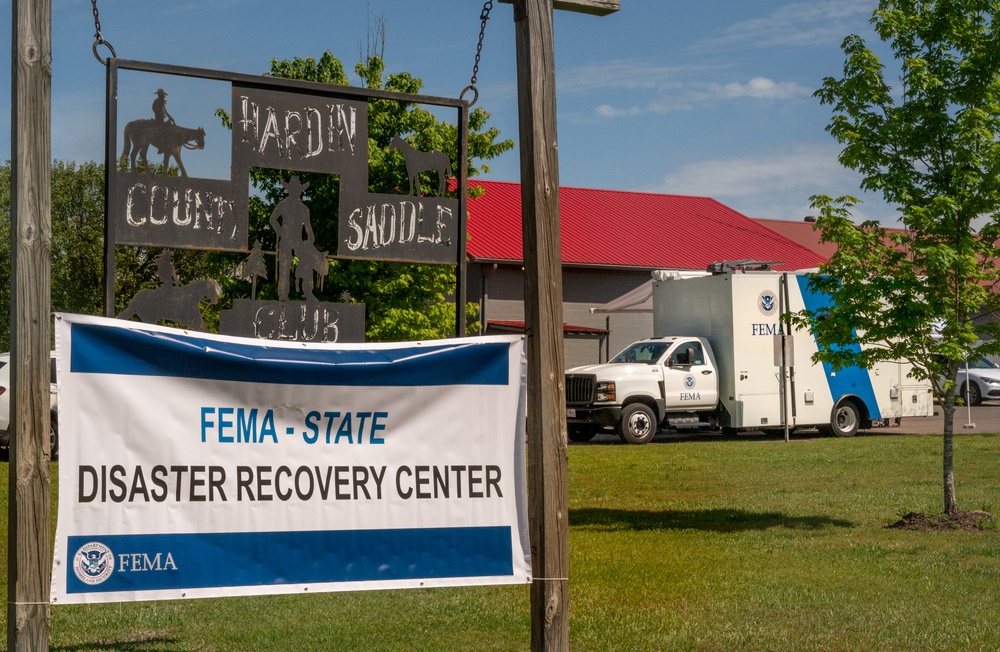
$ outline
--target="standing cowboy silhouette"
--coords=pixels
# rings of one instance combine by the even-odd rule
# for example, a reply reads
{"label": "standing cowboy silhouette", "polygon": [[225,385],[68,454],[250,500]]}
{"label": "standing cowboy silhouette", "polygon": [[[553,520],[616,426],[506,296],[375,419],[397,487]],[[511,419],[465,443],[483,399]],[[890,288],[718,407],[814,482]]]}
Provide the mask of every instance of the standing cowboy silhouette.
{"label": "standing cowboy silhouette", "polygon": [[292,264],[295,256],[303,254],[303,248],[307,246],[314,249],[314,235],[309,218],[309,209],[301,200],[301,193],[309,188],[309,183],[302,184],[297,176],[292,176],[289,181],[281,181],[288,195],[274,207],[269,221],[277,236],[277,295],[282,302],[288,300]]}

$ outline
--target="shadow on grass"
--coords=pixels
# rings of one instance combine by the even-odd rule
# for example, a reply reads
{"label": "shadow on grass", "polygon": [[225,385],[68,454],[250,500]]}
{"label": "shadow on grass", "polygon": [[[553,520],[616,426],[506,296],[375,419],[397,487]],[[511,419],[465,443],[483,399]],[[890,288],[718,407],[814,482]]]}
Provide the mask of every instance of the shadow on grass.
{"label": "shadow on grass", "polygon": [[187,649],[180,646],[177,640],[172,637],[154,635],[144,638],[137,638],[123,642],[92,642],[50,647],[51,652],[101,652],[105,651],[124,652],[136,652],[157,651],[168,652],[175,650]]}
{"label": "shadow on grass", "polygon": [[856,526],[850,521],[822,516],[790,516],[777,512],[767,512],[761,513],[724,509],[681,511],[639,511],[583,508],[569,510],[569,526],[600,530],[699,530],[727,533],[751,530],[764,530],[778,527],[792,529],[814,530],[829,526],[845,528],[851,528]]}

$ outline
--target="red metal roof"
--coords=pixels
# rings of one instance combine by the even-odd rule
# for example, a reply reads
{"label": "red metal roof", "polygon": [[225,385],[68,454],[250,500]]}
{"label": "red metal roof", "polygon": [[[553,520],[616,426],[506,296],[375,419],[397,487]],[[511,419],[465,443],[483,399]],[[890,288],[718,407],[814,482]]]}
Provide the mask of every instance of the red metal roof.
{"label": "red metal roof", "polygon": [[838,244],[830,242],[820,243],[820,232],[816,227],[815,222],[754,218],[756,222],[827,258],[833,255],[838,249]]}
{"label": "red metal roof", "polygon": [[[712,262],[750,259],[783,262],[776,268],[789,270],[815,267],[826,261],[825,257],[800,245],[711,198],[634,192],[560,187],[560,221],[563,265],[628,267],[652,269],[662,268],[704,270]],[[483,196],[469,200],[468,253],[472,260],[523,261],[522,243],[520,183],[470,180],[470,187],[481,186],[484,190]]]}

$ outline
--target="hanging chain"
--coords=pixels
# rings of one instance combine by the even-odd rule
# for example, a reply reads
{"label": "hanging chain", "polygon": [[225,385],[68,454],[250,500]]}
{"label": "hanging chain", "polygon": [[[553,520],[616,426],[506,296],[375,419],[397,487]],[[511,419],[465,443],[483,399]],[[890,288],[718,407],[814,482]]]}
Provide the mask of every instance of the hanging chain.
{"label": "hanging chain", "polygon": [[469,103],[469,107],[475,105],[478,99],[477,78],[486,26],[493,4],[492,0],[486,0],[480,16],[481,24],[474,64],[470,85],[465,88],[460,95],[460,100],[470,89],[473,93],[473,98]]}
{"label": "hanging chain", "polygon": [[104,58],[103,60],[98,52],[98,46],[105,45],[110,52],[112,57],[117,57],[116,53],[112,45],[103,38],[98,9],[97,4],[97,0],[92,0],[92,5],[95,27],[95,41],[93,45],[93,52],[98,61],[104,66],[107,62]]}

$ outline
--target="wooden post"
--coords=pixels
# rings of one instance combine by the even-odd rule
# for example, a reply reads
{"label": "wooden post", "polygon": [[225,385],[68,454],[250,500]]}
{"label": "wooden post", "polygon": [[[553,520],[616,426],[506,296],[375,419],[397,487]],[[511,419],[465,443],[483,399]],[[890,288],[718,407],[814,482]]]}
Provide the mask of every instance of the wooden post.
{"label": "wooden post", "polygon": [[529,523],[534,581],[531,588],[532,648],[534,652],[568,650],[569,617],[568,600],[568,461],[564,383],[563,321],[559,202],[558,153],[556,123],[553,8],[603,14],[618,10],[618,0],[555,0],[500,0],[514,4],[516,36],[524,266],[525,329],[528,347],[527,408]]}
{"label": "wooden post", "polygon": [[12,201],[11,250],[12,254],[11,347],[11,433],[9,473],[7,646],[10,651],[48,651],[49,625],[49,589],[51,568],[49,510],[50,485],[49,442],[51,178],[51,0],[13,0],[12,43]]}
{"label": "wooden post", "polygon": [[553,36],[553,0],[523,0],[515,5],[524,267],[525,331],[527,335],[527,411],[529,526],[534,580],[531,589],[531,651],[568,650],[569,613],[568,608],[568,532],[567,453],[564,386],[563,319]]}

